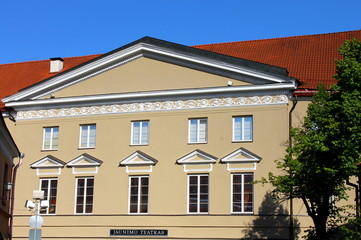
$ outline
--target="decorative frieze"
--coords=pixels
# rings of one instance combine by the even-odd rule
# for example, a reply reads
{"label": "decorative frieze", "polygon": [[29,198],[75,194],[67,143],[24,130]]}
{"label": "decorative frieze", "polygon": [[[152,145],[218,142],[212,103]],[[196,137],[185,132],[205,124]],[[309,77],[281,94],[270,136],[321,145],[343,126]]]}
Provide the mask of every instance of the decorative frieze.
{"label": "decorative frieze", "polygon": [[286,95],[278,95],[276,96],[260,96],[229,98],[219,98],[195,100],[181,100],[175,101],[153,102],[148,102],[125,104],[118,104],[98,106],[75,107],[71,108],[50,109],[46,110],[40,110],[18,111],[16,119],[19,120],[43,119],[46,118],[75,117],[89,115],[111,114],[132,113],[137,112],[158,111],[181,110],[228,107],[245,106],[267,105],[288,104],[288,99]]}

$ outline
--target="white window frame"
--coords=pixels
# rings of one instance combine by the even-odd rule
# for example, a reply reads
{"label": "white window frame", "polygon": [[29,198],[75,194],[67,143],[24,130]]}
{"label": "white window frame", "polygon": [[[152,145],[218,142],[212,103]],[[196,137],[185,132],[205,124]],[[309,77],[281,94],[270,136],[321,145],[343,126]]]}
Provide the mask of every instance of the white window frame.
{"label": "white window frame", "polygon": [[[141,176],[130,176],[129,179],[129,188],[128,197],[129,195],[128,202],[128,213],[131,214],[148,214],[149,206],[149,176],[147,175],[143,175]],[[137,178],[138,180],[138,185],[137,202],[137,212],[131,212],[131,181],[133,178]],[[141,208],[141,199],[143,196],[141,193],[142,183],[141,185],[141,180],[142,178],[146,178],[148,179],[148,183],[147,188],[148,188],[147,197],[147,211],[145,212],[140,212]]]}
{"label": "white window frame", "polygon": [[[42,150],[46,151],[57,150],[58,148],[58,143],[55,147],[53,142],[55,138],[54,135],[54,129],[56,129],[58,130],[57,133],[57,144],[59,140],[59,128],[58,126],[53,126],[55,127],[44,127],[43,130],[43,137]],[[46,138],[47,134],[50,134],[49,139],[50,139],[49,148],[45,148],[45,146]],[[46,129],[50,129],[50,133],[48,133],[47,133]]]}
{"label": "white window frame", "polygon": [[[209,213],[210,199],[209,200],[210,192],[210,179],[208,174],[190,174],[186,177],[188,178],[187,185],[187,213],[190,214],[207,214]],[[207,185],[208,189],[207,196],[207,211],[205,212],[201,212],[200,209],[201,204],[200,189],[201,186],[200,181],[200,177],[202,176],[206,176],[208,181]],[[193,212],[191,212],[189,208],[190,208],[190,178],[192,177],[197,177],[197,211]]]}
{"label": "white window frame", "polygon": [[[131,145],[147,145],[149,144],[149,140],[150,122],[149,120],[143,120],[141,121],[132,121],[131,124]],[[140,124],[139,129],[139,134],[138,138],[139,140],[138,142],[134,142],[134,136],[135,134],[134,127],[135,129],[134,125],[135,123],[139,123]],[[147,133],[146,139],[143,139],[143,126],[146,122],[147,124],[147,129],[148,135]]]}
{"label": "white window frame", "polygon": [[[79,147],[80,149],[95,148],[96,144],[96,124],[83,124],[81,125],[80,126],[80,130],[79,143]],[[90,129],[93,125],[95,127],[94,142],[95,143],[91,144],[90,139]],[[82,139],[83,131],[86,131],[86,146],[82,146]],[[83,127],[87,127],[86,130],[83,130]]]}
{"label": "white window frame", "polygon": [[[241,173],[232,173],[231,176],[231,213],[238,214],[253,214],[254,212],[254,185],[252,182],[252,211],[245,211],[244,194],[245,196],[244,185],[245,184],[244,179],[245,175],[251,175],[252,177],[253,182],[254,180],[254,174],[249,172],[243,172]],[[241,189],[242,187],[241,194],[241,200],[242,198],[241,207],[241,211],[233,211],[234,200],[233,198],[234,194],[233,190],[234,180],[234,176],[236,175],[240,175],[242,179],[242,184]]]}
{"label": "white window frame", "polygon": [[[94,195],[95,185],[95,181],[94,177],[78,177],[80,178],[76,178],[75,189],[75,195],[74,212],[76,214],[93,214],[94,206],[94,199],[95,193]],[[84,179],[85,181],[84,187],[84,191],[83,198],[84,196],[83,203],[83,211],[78,213],[77,212],[77,206],[78,188],[78,182],[80,179]],[[93,196],[92,206],[92,210],[90,213],[86,213],[86,208],[87,192],[88,180],[91,179],[93,180],[93,193],[92,198]]]}
{"label": "white window frame", "polygon": [[[246,142],[253,141],[253,116],[249,115],[245,115],[247,116],[234,116],[232,119],[232,141],[235,142]],[[245,120],[246,118],[250,118],[251,119],[250,134],[250,139],[245,139]],[[236,139],[236,127],[235,123],[236,119],[241,119],[241,135],[240,139]]]}
{"label": "white window frame", "polygon": [[[188,143],[191,144],[203,143],[207,143],[208,139],[208,119],[206,118],[193,118],[188,120]],[[196,140],[194,141],[192,141],[193,136],[192,135],[191,128],[193,120],[194,121],[196,121]],[[201,141],[201,137],[202,133],[200,128],[201,124],[201,121],[205,121],[204,138],[206,139],[202,140]]]}
{"label": "white window frame", "polygon": [[[58,195],[57,197],[58,185],[58,179],[56,178],[41,178],[40,180],[40,184],[39,189],[42,190],[42,183],[43,181],[47,181],[48,183],[48,187],[45,193],[45,190],[42,191],[44,191],[44,200],[48,200],[49,202],[49,207],[45,209],[41,209],[40,212],[40,214],[49,215],[55,215],[57,210],[57,201]],[[56,200],[55,209],[54,213],[49,213],[50,205],[51,203],[49,197],[50,197],[51,189],[51,181],[53,181],[56,180],[56,186],[57,184],[56,193]],[[48,197],[45,198],[45,196],[46,196]]]}

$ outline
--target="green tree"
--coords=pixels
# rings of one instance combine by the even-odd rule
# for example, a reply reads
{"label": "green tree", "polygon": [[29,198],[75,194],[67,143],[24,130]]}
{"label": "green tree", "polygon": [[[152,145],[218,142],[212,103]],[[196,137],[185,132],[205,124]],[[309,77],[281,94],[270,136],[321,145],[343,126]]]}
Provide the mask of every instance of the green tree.
{"label": "green tree", "polygon": [[347,198],[345,181],[357,171],[356,163],[360,162],[361,132],[361,43],[354,39],[344,43],[339,50],[344,59],[337,61],[336,75],[337,83],[329,92],[321,84],[308,108],[307,113],[302,127],[291,129],[292,145],[287,150],[287,155],[281,160],[277,161],[277,165],[282,171],[282,175],[276,175],[270,174],[270,181],[275,188],[274,192],[286,198],[298,198],[302,200],[314,224],[317,239],[326,239],[327,227],[327,222],[337,211],[335,204],[338,200]]}

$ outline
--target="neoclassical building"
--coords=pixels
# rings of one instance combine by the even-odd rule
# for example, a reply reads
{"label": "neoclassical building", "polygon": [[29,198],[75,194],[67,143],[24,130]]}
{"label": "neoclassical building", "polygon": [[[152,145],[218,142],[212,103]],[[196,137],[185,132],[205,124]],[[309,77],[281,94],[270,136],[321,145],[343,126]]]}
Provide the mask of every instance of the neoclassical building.
{"label": "neoclassical building", "polygon": [[31,199],[33,190],[43,190],[50,206],[41,210],[44,223],[41,229],[43,239],[235,239],[250,238],[287,239],[300,236],[299,232],[313,224],[302,204],[298,201],[278,203],[270,196],[271,186],[254,183],[272,172],[278,172],[274,161],[285,156],[290,127],[300,123],[319,81],[329,85],[335,82],[332,78],[335,70],[334,59],[339,57],[337,49],[345,40],[361,36],[361,30],[341,33],[195,46],[191,47],[148,37],[140,39],[105,54],[0,65],[0,82],[11,85],[2,95],[6,122],[16,142],[27,155],[26,162],[19,170],[16,193],[13,239],[27,239],[30,227],[28,223],[31,213],[24,206],[25,201]]}

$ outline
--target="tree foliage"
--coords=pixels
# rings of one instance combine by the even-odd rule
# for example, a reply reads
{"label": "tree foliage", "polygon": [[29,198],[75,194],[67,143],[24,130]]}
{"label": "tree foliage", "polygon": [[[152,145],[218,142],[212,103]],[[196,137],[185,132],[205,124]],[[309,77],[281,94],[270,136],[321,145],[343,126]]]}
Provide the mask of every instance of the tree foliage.
{"label": "tree foliage", "polygon": [[275,193],[286,198],[298,198],[303,200],[309,215],[314,222],[317,239],[325,239],[327,221],[337,210],[334,203],[347,197],[345,182],[348,178],[356,173],[357,169],[356,163],[360,163],[361,132],[361,42],[354,39],[344,43],[339,50],[344,59],[337,61],[336,74],[337,84],[328,91],[323,85],[319,86],[318,91],[315,95],[312,102],[308,107],[307,114],[302,127],[291,129],[292,145],[287,150],[287,155],[281,160],[277,161],[278,168],[282,169],[283,175],[277,175],[270,174],[270,181],[275,187]]}

